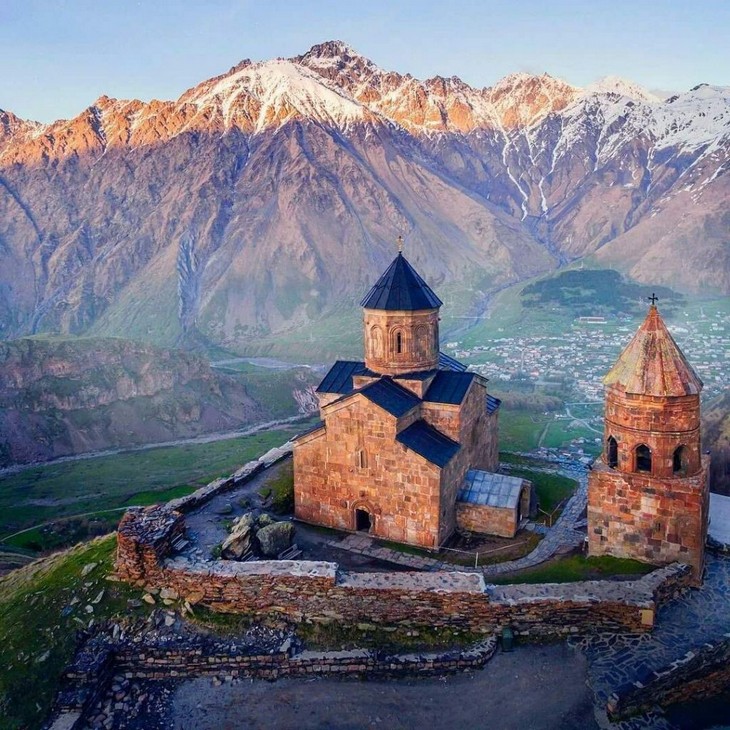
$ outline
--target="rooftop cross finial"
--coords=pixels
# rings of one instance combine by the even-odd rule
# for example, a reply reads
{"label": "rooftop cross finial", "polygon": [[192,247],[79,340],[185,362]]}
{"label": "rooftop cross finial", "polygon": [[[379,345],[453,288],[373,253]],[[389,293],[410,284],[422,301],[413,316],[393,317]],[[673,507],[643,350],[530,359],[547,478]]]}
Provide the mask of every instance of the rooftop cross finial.
{"label": "rooftop cross finial", "polygon": [[646,298],[651,302],[651,306],[655,306],[657,301],[658,301],[658,298],[655,293],[652,293],[652,295]]}
{"label": "rooftop cross finial", "polygon": [[402,235],[399,235],[397,239],[397,243],[398,253],[402,253],[403,247],[403,240]]}

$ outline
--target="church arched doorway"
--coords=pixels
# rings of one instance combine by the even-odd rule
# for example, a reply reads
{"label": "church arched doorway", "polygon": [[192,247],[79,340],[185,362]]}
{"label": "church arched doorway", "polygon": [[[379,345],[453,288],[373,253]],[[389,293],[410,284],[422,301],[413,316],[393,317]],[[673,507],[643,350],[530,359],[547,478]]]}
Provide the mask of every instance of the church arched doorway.
{"label": "church arched doorway", "polygon": [[355,530],[363,532],[369,532],[372,526],[372,515],[365,509],[359,508],[355,510]]}

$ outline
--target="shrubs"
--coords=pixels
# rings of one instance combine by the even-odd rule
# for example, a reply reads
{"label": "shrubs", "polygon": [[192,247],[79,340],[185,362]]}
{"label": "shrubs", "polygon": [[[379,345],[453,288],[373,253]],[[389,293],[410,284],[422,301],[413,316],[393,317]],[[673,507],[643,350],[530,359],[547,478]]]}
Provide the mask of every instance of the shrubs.
{"label": "shrubs", "polygon": [[288,514],[292,512],[294,508],[294,494],[293,465],[291,459],[279,472],[274,480],[268,485],[271,490],[271,502],[270,509],[276,514]]}

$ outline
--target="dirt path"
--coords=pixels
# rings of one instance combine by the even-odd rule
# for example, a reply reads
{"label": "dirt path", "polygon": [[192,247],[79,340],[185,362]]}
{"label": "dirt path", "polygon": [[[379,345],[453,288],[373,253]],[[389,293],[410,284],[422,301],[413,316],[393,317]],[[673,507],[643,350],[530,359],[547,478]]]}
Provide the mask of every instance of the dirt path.
{"label": "dirt path", "polygon": [[280,680],[274,683],[246,680],[215,686],[209,677],[181,683],[172,699],[170,726],[178,730],[217,730],[227,728],[294,730],[358,730],[365,728],[452,730],[456,728],[498,728],[502,730],[591,730],[599,727],[595,720],[591,694],[586,684],[587,664],[583,656],[561,645],[539,647],[520,647],[513,653],[496,655],[482,671],[436,678],[360,682],[332,678],[304,680]]}

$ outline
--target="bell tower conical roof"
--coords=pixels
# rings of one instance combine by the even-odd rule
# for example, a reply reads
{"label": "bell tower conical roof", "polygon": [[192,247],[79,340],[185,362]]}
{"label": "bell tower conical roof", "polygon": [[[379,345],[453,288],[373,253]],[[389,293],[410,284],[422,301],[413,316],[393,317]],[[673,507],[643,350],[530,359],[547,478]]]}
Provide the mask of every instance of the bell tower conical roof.
{"label": "bell tower conical roof", "polygon": [[646,318],[632,339],[604,378],[604,385],[614,386],[627,393],[642,395],[673,397],[699,394],[703,386],[702,381],[690,365],[679,347],[667,329],[655,305],[652,304]]}
{"label": "bell tower conical roof", "polygon": [[362,300],[361,304],[362,308],[395,311],[414,311],[440,308],[442,302],[421,277],[403,255],[400,251],[394,260]]}

